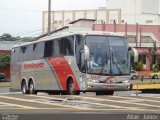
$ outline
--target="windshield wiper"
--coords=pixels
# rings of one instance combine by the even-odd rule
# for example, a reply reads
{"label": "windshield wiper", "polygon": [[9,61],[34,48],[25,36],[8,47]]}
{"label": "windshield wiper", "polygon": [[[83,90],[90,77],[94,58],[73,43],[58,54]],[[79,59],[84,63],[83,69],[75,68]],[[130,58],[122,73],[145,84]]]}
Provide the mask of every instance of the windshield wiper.
{"label": "windshield wiper", "polygon": [[113,57],[113,53],[112,52],[112,57],[111,58],[113,62],[116,66],[120,74],[121,76],[122,74],[122,72],[116,61],[115,61]]}

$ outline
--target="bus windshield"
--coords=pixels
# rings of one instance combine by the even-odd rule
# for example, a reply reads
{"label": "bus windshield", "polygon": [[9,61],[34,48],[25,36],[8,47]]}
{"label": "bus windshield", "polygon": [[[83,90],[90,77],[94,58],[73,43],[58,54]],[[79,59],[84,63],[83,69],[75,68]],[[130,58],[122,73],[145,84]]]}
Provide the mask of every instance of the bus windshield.
{"label": "bus windshield", "polygon": [[129,74],[130,68],[130,62],[129,58],[130,58],[128,50],[128,46],[126,38],[117,36],[102,36],[92,35],[94,36],[89,35],[87,36],[86,37],[86,44],[89,48],[90,52],[90,59],[87,63],[87,72],[91,74],[106,75],[106,74],[115,75],[125,75]]}

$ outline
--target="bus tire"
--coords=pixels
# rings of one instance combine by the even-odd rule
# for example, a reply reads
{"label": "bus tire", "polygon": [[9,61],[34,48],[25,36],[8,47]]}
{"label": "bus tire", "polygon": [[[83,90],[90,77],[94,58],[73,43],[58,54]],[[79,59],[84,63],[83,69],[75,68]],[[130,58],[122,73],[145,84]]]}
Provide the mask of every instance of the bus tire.
{"label": "bus tire", "polygon": [[79,95],[80,93],[80,91],[75,91],[75,84],[73,80],[71,79],[70,79],[67,84],[67,94],[70,95]]}
{"label": "bus tire", "polygon": [[156,75],[154,75],[154,79],[158,79],[158,76]]}
{"label": "bus tire", "polygon": [[37,94],[37,93],[34,88],[34,84],[32,80],[29,82],[29,94]]}
{"label": "bus tire", "polygon": [[25,81],[23,81],[21,87],[22,93],[24,94],[28,94],[29,93],[27,89],[27,85]]}

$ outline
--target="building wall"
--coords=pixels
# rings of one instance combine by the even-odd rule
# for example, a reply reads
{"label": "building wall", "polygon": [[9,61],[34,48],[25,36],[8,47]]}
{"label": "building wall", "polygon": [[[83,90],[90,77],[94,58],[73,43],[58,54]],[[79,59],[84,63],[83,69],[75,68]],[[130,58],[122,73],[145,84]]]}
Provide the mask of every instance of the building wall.
{"label": "building wall", "polygon": [[[113,23],[114,21],[120,24],[121,24],[121,10],[119,9],[107,9],[101,8],[99,9],[83,10],[68,10],[56,11],[52,11],[51,13],[52,17],[51,21],[51,26],[52,30],[55,30],[64,26],[67,26],[69,22],[82,18],[93,19],[97,20],[96,21],[95,23],[99,23],[100,24],[105,23],[110,24],[108,23]],[[43,34],[47,32],[48,22],[48,14],[47,10],[46,13],[44,10],[42,20],[42,28]]]}
{"label": "building wall", "polygon": [[156,14],[159,14],[160,16],[160,0],[142,0],[142,13]]}
{"label": "building wall", "polygon": [[138,22],[139,24],[152,25],[160,25],[160,0],[117,0],[107,0],[107,8],[109,9],[113,9],[118,8],[122,10],[122,19],[124,22],[124,23],[126,22],[130,24],[134,24]]}
{"label": "building wall", "polygon": [[[99,24],[105,23],[108,24],[112,24],[114,21],[119,24],[125,24],[126,22],[129,24],[135,24],[137,23],[145,25],[160,25],[160,0],[107,0],[106,7],[101,8],[97,9],[85,10],[68,10],[56,11],[52,11],[52,30],[54,30],[64,26],[68,25],[69,22],[81,18],[86,18],[98,20],[95,22]],[[42,22],[43,26],[43,34],[46,32],[48,23],[47,24],[48,14],[47,12],[43,12],[43,18]]]}

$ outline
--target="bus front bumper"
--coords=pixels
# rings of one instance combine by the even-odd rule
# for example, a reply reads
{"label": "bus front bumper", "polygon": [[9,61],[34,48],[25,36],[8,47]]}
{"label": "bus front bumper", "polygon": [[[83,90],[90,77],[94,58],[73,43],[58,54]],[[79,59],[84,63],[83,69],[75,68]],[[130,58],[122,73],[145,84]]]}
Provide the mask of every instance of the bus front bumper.
{"label": "bus front bumper", "polygon": [[87,85],[87,91],[103,91],[107,90],[114,91],[127,91],[131,89],[131,84],[129,83],[115,83],[117,84],[113,83],[115,84],[111,83],[113,84],[109,83],[111,84],[105,83],[96,83],[88,82]]}

